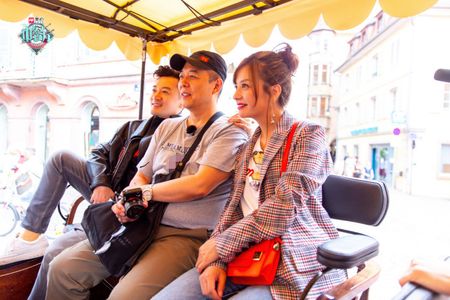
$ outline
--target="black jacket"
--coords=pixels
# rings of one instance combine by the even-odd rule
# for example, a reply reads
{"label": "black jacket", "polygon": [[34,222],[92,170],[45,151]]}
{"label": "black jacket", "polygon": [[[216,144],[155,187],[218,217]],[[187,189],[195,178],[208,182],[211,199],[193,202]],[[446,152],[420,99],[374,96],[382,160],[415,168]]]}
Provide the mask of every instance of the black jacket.
{"label": "black jacket", "polygon": [[106,186],[117,192],[121,192],[123,188],[127,187],[137,171],[136,166],[145,153],[154,132],[159,125],[164,119],[154,116],[149,119],[132,121],[126,123],[120,128],[109,142],[97,146],[91,153],[87,161],[87,171],[91,178],[90,187],[92,191],[98,186]]}

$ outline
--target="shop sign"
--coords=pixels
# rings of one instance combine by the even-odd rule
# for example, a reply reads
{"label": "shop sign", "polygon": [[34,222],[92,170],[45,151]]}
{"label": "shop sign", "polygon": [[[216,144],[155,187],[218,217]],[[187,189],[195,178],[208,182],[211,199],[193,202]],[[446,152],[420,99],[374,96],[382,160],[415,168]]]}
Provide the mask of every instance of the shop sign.
{"label": "shop sign", "polygon": [[24,24],[23,28],[19,35],[19,36],[24,44],[25,42],[36,55],[54,38],[53,30],[51,30],[46,26],[44,24],[44,17],[28,17],[28,24]]}
{"label": "shop sign", "polygon": [[351,135],[354,136],[369,134],[375,133],[378,132],[378,127],[368,127],[370,128],[365,128],[354,130],[351,131]]}

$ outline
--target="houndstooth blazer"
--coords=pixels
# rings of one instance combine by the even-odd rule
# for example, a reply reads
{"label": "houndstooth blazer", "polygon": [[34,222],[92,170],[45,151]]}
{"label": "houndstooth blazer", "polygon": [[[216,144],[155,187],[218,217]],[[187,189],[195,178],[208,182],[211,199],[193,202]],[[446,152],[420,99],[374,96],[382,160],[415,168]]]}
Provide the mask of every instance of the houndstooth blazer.
{"label": "houndstooth blazer", "polygon": [[[261,182],[259,208],[244,218],[240,205],[240,201],[243,194],[247,169],[254,145],[261,133],[259,127],[238,156],[233,190],[212,236],[216,238],[217,248],[220,259],[213,264],[226,268],[226,263],[230,262],[233,258],[252,244],[279,236],[282,238],[281,257],[275,280],[271,287],[271,292],[274,299],[298,299],[309,280],[320,270],[325,269],[316,260],[317,245],[339,236],[322,204],[321,186],[331,171],[331,161],[327,146],[323,127],[304,121],[300,122],[291,144],[287,170],[280,176],[282,157],[290,127],[295,119],[285,111],[266,147],[260,175]],[[337,271],[328,274],[317,282],[309,293],[308,298],[315,298],[323,291],[328,289],[345,279],[345,272]]]}

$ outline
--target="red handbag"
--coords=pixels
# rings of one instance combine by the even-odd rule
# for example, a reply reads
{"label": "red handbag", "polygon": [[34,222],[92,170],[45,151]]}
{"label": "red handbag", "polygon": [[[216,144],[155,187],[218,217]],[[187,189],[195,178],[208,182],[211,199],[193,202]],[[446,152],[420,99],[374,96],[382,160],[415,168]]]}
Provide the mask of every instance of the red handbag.
{"label": "red handbag", "polygon": [[[269,240],[265,240],[251,247],[235,257],[235,259],[228,264],[227,271],[227,275],[233,283],[245,285],[271,285],[275,277],[280,258],[281,245],[282,241],[280,237]],[[289,134],[283,156],[281,171],[281,174],[286,170],[290,147],[291,142],[297,126],[299,122],[295,122],[292,126]]]}
{"label": "red handbag", "polygon": [[262,241],[262,242],[251,247],[247,250],[243,252],[228,264],[227,275],[233,283],[247,285],[271,285],[274,279],[280,258],[281,239],[277,237],[274,239]]}

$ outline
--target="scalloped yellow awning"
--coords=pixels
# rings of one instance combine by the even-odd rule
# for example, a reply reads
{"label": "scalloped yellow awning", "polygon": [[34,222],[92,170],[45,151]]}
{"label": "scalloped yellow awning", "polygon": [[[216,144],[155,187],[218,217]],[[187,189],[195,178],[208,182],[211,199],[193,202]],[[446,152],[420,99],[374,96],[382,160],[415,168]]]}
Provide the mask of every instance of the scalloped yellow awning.
{"label": "scalloped yellow awning", "polygon": [[[45,23],[50,24],[56,37],[61,38],[76,30],[84,43],[93,50],[104,50],[114,41],[128,59],[135,60],[141,58],[142,40],[138,36],[145,36],[146,40],[150,40],[147,45],[147,52],[152,61],[157,65],[163,56],[177,52],[186,53],[190,50],[209,49],[212,44],[218,52],[223,54],[232,50],[237,43],[241,34],[248,45],[258,47],[267,41],[275,25],[279,26],[281,33],[288,39],[296,39],[308,34],[315,26],[321,14],[330,28],[337,30],[347,30],[359,25],[368,17],[377,0],[291,0],[252,1],[220,0],[189,0],[190,9],[180,0],[141,0],[127,6],[128,0],[109,0],[114,6],[102,0],[33,0],[33,4],[25,3],[31,0],[0,0],[0,19],[12,22],[22,21],[30,15],[44,17]],[[422,12],[435,4],[438,0],[379,0],[379,4],[386,13],[395,17],[410,17]],[[191,22],[195,18],[193,12],[210,17],[200,22]],[[61,13],[74,11],[77,7],[77,20]],[[94,19],[97,24],[79,20],[85,18],[89,20]],[[221,26],[204,26],[215,22]],[[110,28],[119,29],[126,28],[121,32]]]}

